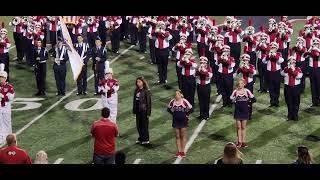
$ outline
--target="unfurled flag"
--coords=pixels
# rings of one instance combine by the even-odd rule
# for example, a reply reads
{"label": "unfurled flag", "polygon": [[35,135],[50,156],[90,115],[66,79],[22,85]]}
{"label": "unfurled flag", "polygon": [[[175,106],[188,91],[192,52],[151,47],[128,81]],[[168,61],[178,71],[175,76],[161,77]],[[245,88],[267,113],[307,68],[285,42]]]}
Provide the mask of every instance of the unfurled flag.
{"label": "unfurled flag", "polygon": [[60,16],[61,24],[62,35],[65,42],[66,42],[67,46],[69,46],[70,50],[68,50],[69,62],[70,62],[73,75],[75,81],[77,80],[79,75],[80,75],[82,68],[84,64],[83,61],[78,53],[74,48],[71,38],[65,23],[64,19]]}
{"label": "unfurled flag", "polygon": [[64,19],[65,24],[75,24],[73,25],[77,24],[78,20],[80,17],[78,16],[63,16],[63,21]]}

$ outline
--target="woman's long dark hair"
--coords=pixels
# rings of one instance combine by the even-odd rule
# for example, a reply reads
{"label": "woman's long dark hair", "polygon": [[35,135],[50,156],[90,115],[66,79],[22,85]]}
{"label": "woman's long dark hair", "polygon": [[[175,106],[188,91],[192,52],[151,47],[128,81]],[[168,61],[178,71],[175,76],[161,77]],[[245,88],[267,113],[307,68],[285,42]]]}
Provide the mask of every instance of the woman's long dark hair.
{"label": "woman's long dark hair", "polygon": [[145,80],[143,76],[139,76],[141,77],[137,77],[136,80],[135,84],[136,86],[136,90],[140,89],[139,88],[137,84],[137,80],[139,80],[143,82],[143,89],[145,90],[149,90],[149,86],[146,80]]}
{"label": "woman's long dark hair", "polygon": [[309,149],[305,146],[299,146],[298,149],[298,160],[304,164],[310,164],[314,163],[314,161],[311,154],[310,155]]}

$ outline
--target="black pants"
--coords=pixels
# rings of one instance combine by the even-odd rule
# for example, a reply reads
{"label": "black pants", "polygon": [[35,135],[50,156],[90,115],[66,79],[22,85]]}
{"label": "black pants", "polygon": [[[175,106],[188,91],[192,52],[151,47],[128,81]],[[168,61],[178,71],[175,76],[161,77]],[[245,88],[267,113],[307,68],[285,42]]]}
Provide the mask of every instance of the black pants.
{"label": "black pants", "polygon": [[23,52],[22,48],[23,38],[23,34],[21,33],[13,32],[13,36],[15,43],[17,55],[17,60],[20,61],[22,60],[24,55]]}
{"label": "black pants", "polygon": [[106,44],[106,34],[107,30],[105,24],[105,22],[103,21],[99,21],[98,33],[100,38],[101,38],[102,45],[101,45],[103,48]]}
{"label": "black pants", "polygon": [[267,65],[263,63],[261,59],[258,59],[258,64],[257,62],[258,70],[259,75],[258,73],[260,84],[260,88],[259,90],[263,92],[266,92],[268,89],[268,84],[266,74],[267,76]]}
{"label": "black pants", "polygon": [[141,31],[139,33],[138,31],[139,44],[140,48],[140,52],[142,52],[142,53],[146,51],[147,35],[147,31],[148,31],[147,27],[142,27]]}
{"label": "black pants", "polygon": [[23,36],[22,37],[22,41],[21,45],[22,55],[23,53],[22,57],[26,56],[27,54],[26,55],[27,43],[28,42],[27,37]]}
{"label": "black pants", "polygon": [[177,76],[178,84],[179,89],[182,89],[182,77],[181,73],[182,69],[180,66],[179,68],[177,64],[178,60],[177,59],[175,65],[176,63],[176,72]]}
{"label": "black pants", "polygon": [[189,36],[187,38],[187,42],[189,42],[193,43],[194,39],[194,31],[190,31],[192,32],[189,32]]}
{"label": "black pants", "polygon": [[91,32],[93,33],[87,32],[87,41],[89,45],[90,49],[91,48],[95,47],[95,41],[98,34],[97,32]]}
{"label": "black pants", "polygon": [[231,105],[232,103],[230,99],[231,93],[232,95],[233,87],[233,73],[225,74],[220,73],[221,82],[220,80],[221,86],[220,84],[221,89],[221,93],[223,101],[223,105]]}
{"label": "black pants", "polygon": [[216,83],[217,93],[220,94],[222,93],[221,83],[222,84],[221,82],[222,78],[221,77],[221,73],[218,72],[218,70],[219,66],[217,65],[215,65],[216,69],[215,72],[216,70]]}
{"label": "black pants", "polygon": [[59,65],[58,66],[55,62],[53,66],[54,73],[57,89],[58,94],[65,94],[66,90],[66,69],[67,71],[66,64],[64,63]]}
{"label": "black pants", "polygon": [[26,50],[25,48],[26,52],[26,61],[28,65],[34,65],[35,61],[34,60],[33,53],[33,49],[34,45],[32,44],[32,40],[28,39],[26,39]]}
{"label": "black pants", "polygon": [[126,38],[128,37],[128,20],[126,20],[126,16],[122,16],[122,22],[120,26],[120,35],[121,33],[120,37],[120,41],[122,41]]}
{"label": "black pants", "polygon": [[42,47],[46,48],[47,40],[47,29],[46,26],[43,30],[44,34],[44,38],[42,42]]}
{"label": "black pants", "polygon": [[320,68],[315,68],[309,67],[310,79],[311,88],[312,98],[312,104],[319,105],[320,103]]}
{"label": "black pants", "polygon": [[61,31],[50,31],[50,42],[52,47],[54,47],[56,44],[57,40],[57,36],[60,37],[61,35]]}
{"label": "black pants", "polygon": [[149,39],[149,45],[150,55],[151,61],[154,65],[155,64],[157,63],[155,53],[155,40],[151,39]]}
{"label": "black pants", "polygon": [[307,66],[308,61],[304,61],[300,62],[296,62],[296,66],[300,68],[303,74],[302,78],[301,79],[301,83],[300,85],[301,89],[301,93],[304,92],[305,88],[305,83],[306,75],[308,74],[307,71],[308,71],[307,68],[308,64]]}
{"label": "black pants", "polygon": [[[246,88],[251,91],[252,94],[253,92],[254,81],[253,81],[251,82],[247,84],[246,84],[245,88]],[[249,103],[249,108],[248,106],[249,112],[249,120],[251,120],[252,112],[252,103]]]}
{"label": "black pants", "polygon": [[132,45],[136,45],[137,44],[138,36],[138,28],[133,24],[131,22],[129,26],[130,30],[130,35],[131,43]]}
{"label": "black pants", "polygon": [[201,55],[206,56],[206,45],[203,43],[197,42],[197,49],[199,57],[203,56]]}
{"label": "black pants", "polygon": [[287,57],[288,54],[286,50],[287,49],[279,49],[278,52],[280,52],[282,56],[282,57],[284,60],[283,64],[282,62],[281,65],[281,69],[285,69],[283,68],[286,67],[288,62],[287,59],[288,55]]}
{"label": "black pants", "polygon": [[93,157],[93,163],[96,164],[115,164],[115,156],[114,154],[110,155],[100,155],[94,154]]}
{"label": "black pants", "polygon": [[95,92],[98,93],[98,89],[99,81],[103,79],[104,79],[104,69],[99,69],[97,70],[93,70],[94,72],[95,89]]}
{"label": "black pants", "polygon": [[300,104],[300,85],[292,86],[285,85],[284,90],[285,101],[287,105],[288,110],[288,114],[287,116],[289,120],[292,120],[298,117],[299,108]]}
{"label": "black pants", "polygon": [[209,118],[209,113],[210,101],[211,87],[210,82],[209,84],[203,85],[197,84],[197,90],[199,102],[200,112],[200,117],[201,119],[205,119]]}
{"label": "black pants", "polygon": [[115,53],[119,51],[120,41],[120,28],[116,28],[118,29],[114,29],[112,32],[111,39],[112,51]]}
{"label": "black pants", "polygon": [[187,99],[192,106],[194,107],[194,101],[196,86],[196,81],[194,76],[186,76],[182,75],[182,81],[181,85],[182,87],[181,89],[185,99]]}
{"label": "black pants", "polygon": [[37,87],[39,93],[44,93],[46,89],[45,86],[46,80],[47,64],[48,63],[36,63],[35,70],[36,83]]}
{"label": "black pants", "polygon": [[5,81],[9,82],[9,53],[2,53],[4,54],[0,54],[0,63],[3,63],[5,66],[4,71],[8,72],[7,73],[7,80]]}
{"label": "black pants", "polygon": [[170,29],[168,29],[169,33],[172,35],[172,39],[170,41],[169,39],[169,44],[170,52],[171,50],[173,54],[174,53],[176,52],[172,51],[172,48],[178,43],[180,38],[179,37],[179,32],[178,30],[174,30],[174,31]]}
{"label": "black pants", "polygon": [[158,69],[159,75],[159,79],[160,83],[165,83],[165,80],[167,80],[167,72],[168,60],[169,52],[168,48],[160,49],[156,48],[155,52],[156,58]]}
{"label": "black pants", "polygon": [[147,141],[149,141],[149,131],[148,127],[149,123],[149,120],[147,116],[147,112],[145,111],[141,111],[136,113],[136,124],[139,136],[138,139],[138,141],[142,142]]}
{"label": "black pants", "polygon": [[240,61],[241,45],[240,41],[239,43],[229,43],[230,47],[230,56],[234,58],[235,59],[235,63],[234,72],[238,69]]}
{"label": "black pants", "polygon": [[83,93],[87,91],[87,65],[85,65],[87,64],[83,65],[82,70],[77,80],[77,86],[78,92],[79,94]]}
{"label": "black pants", "polygon": [[281,79],[280,70],[274,72],[268,71],[267,70],[268,82],[269,80],[268,86],[269,84],[270,103],[272,105],[278,105],[279,103],[280,87]]}
{"label": "black pants", "polygon": [[256,52],[252,51],[254,52],[248,52],[248,55],[250,55],[250,64],[254,65],[255,68],[257,68],[256,59],[257,59],[256,56]]}

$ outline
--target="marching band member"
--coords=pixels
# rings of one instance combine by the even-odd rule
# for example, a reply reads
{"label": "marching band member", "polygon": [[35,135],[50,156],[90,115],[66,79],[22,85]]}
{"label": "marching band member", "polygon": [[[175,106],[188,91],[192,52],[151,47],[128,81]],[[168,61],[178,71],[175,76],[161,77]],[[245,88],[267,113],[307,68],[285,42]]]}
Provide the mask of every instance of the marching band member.
{"label": "marching band member", "polygon": [[90,49],[88,43],[83,42],[83,38],[81,34],[78,34],[77,39],[77,43],[74,44],[76,50],[80,56],[84,64],[81,71],[80,75],[78,76],[77,83],[77,94],[75,95],[82,95],[80,94],[87,95],[87,64],[89,60],[90,56]]}
{"label": "marching band member", "polygon": [[236,18],[233,16],[226,16],[223,24],[223,30],[224,32],[228,32],[232,30],[231,22]]}
{"label": "marching band member", "polygon": [[55,53],[54,55],[55,50],[55,46],[57,42],[56,42],[58,37],[61,37],[61,33],[60,29],[61,29],[59,18],[60,17],[54,16],[49,16],[46,18],[50,21],[48,21],[49,31],[51,47],[52,47],[49,51],[49,53],[53,53],[53,57],[55,57]]}
{"label": "marching band member", "polygon": [[209,28],[207,26],[208,20],[206,18],[202,17],[201,16],[197,22],[197,27],[196,31],[197,37],[197,48],[199,57],[204,56],[206,56],[206,47],[207,35],[209,31]]}
{"label": "marching band member", "polygon": [[293,33],[293,26],[291,22],[289,21],[288,20],[288,16],[282,16],[281,15],[280,20],[286,24],[286,30],[289,36],[287,42],[287,48],[286,50],[287,56],[288,58],[290,44],[291,40],[291,37],[290,37]]}
{"label": "marching band member", "polygon": [[168,46],[169,48],[169,42],[171,38],[172,40],[172,35],[167,31],[165,31],[165,28],[164,17],[159,17],[158,20],[156,30],[152,35],[155,40],[155,50],[156,60],[158,67],[159,79],[158,83],[167,83],[167,69],[168,63],[169,51]]}
{"label": "marching band member", "polygon": [[128,23],[129,25],[127,18],[126,20],[126,16],[121,16],[122,20],[122,22],[120,26],[121,33],[120,37],[120,41],[127,40],[128,40],[129,30],[128,32],[129,28],[128,30]]}
{"label": "marching band member", "polygon": [[[21,20],[23,23],[22,30],[23,28],[22,33],[22,38],[21,49],[23,56],[23,58],[27,56],[27,46],[28,40],[27,36],[28,24],[28,16],[21,16]],[[28,62],[27,59],[26,57],[26,62]],[[22,62],[21,60],[20,64]]]}
{"label": "marching band member", "polygon": [[268,50],[268,46],[269,47],[267,42],[268,38],[268,36],[265,32],[263,27],[260,27],[260,34],[258,37],[258,41],[256,49],[258,60],[257,64],[258,68],[258,72],[259,72],[258,76],[259,76],[260,87],[258,91],[260,93],[265,93],[269,92],[268,89],[268,83],[266,73],[267,75],[267,65],[261,61],[266,58]]}
{"label": "marching band member", "polygon": [[[118,80],[114,79],[113,76],[113,72],[112,68],[106,68],[105,71],[105,75],[104,79],[100,80],[99,84],[98,91],[101,96],[102,102],[103,107],[106,107],[110,109],[110,118],[115,124],[116,122],[117,115],[118,97],[119,84]],[[108,67],[108,63],[107,61],[105,66]]]}
{"label": "marching band member", "polygon": [[129,25],[130,37],[130,41],[132,45],[137,45],[138,35],[137,22],[138,24],[138,16],[127,16],[127,18],[129,21]]}
{"label": "marching band member", "polygon": [[183,35],[184,33],[187,37],[188,38],[187,41],[188,42],[192,43],[193,41],[192,42],[189,38],[192,33],[193,35],[193,28],[192,24],[188,22],[188,16],[180,16],[179,19],[179,24],[177,28],[178,28],[179,34],[181,38],[182,33]]}
{"label": "marching band member", "polygon": [[288,60],[288,64],[287,65],[281,73],[282,76],[284,76],[284,85],[285,83],[284,91],[285,101],[287,105],[288,111],[288,112],[287,116],[288,120],[293,120],[297,121],[298,119],[298,115],[300,103],[300,99],[301,91],[300,84],[302,76],[303,75],[301,69],[298,67],[296,67],[296,62],[295,57],[291,56],[290,56]]}
{"label": "marching band member", "polygon": [[47,40],[47,32],[48,34],[47,29],[47,22],[48,24],[47,20],[48,22],[47,16],[41,16],[41,19],[42,31],[44,34],[44,39],[42,41],[42,46],[46,48]]}
{"label": "marching band member", "polygon": [[11,103],[13,102],[15,94],[14,88],[12,84],[7,83],[7,75],[8,75],[6,71],[5,70],[4,72],[5,66],[2,62],[0,65],[0,103],[1,101],[0,110],[0,125],[1,123],[0,130],[0,144],[2,144],[6,139],[7,135],[12,133],[11,110]]}
{"label": "marching band member", "polygon": [[305,41],[303,37],[303,31],[300,31],[299,36],[298,38],[297,36],[297,42],[295,46],[290,49],[290,56],[293,56],[296,60],[296,66],[300,68],[303,74],[302,78],[300,79],[301,81],[301,93],[303,93],[305,88],[305,76],[307,69],[307,61],[305,61],[305,58],[307,50],[305,46]]}
{"label": "marching band member", "polygon": [[57,91],[56,96],[62,95],[60,96],[65,96],[66,88],[66,72],[67,70],[66,63],[69,59],[67,52],[68,51],[67,46],[63,44],[63,39],[59,37],[57,43],[57,45],[55,49],[55,53],[56,57],[55,58],[55,62],[53,65],[54,74],[57,88]]}
{"label": "marching band member", "polygon": [[235,60],[235,69],[237,69],[239,65],[240,62],[241,46],[242,37],[244,34],[243,30],[240,28],[241,24],[241,20],[235,19],[235,18],[231,20],[230,24],[231,28],[232,29],[225,33],[225,44],[228,44],[230,48],[230,56],[234,58]]}
{"label": "marching band member", "polygon": [[173,52],[174,50],[176,53],[176,70],[178,81],[179,90],[180,89],[182,89],[181,84],[181,74],[182,68],[180,67],[178,67],[177,63],[182,59],[185,53],[186,49],[192,48],[192,44],[187,42],[187,36],[184,34],[182,34],[180,38],[180,42],[176,44],[173,48]]}
{"label": "marching band member", "polygon": [[194,105],[194,99],[196,87],[195,73],[196,71],[197,65],[196,61],[194,57],[191,57],[193,53],[192,54],[192,49],[186,49],[184,54],[181,60],[177,62],[177,66],[181,68],[181,86],[182,94],[183,92],[185,98],[190,102],[193,107]]}
{"label": "marching band member", "polygon": [[279,45],[275,42],[271,42],[270,45],[270,49],[266,58],[261,61],[266,64],[267,64],[267,72],[269,89],[270,99],[270,107],[274,106],[279,108],[280,83],[281,85],[281,76],[280,72],[281,68],[281,64],[284,60],[280,52],[277,52]]}
{"label": "marching band member", "polygon": [[83,29],[86,25],[86,23],[83,17],[81,17],[77,20],[76,24],[73,25],[72,29],[72,33],[70,34],[72,39],[73,43],[76,43],[77,42],[77,38],[80,34],[82,37],[83,31]]}
{"label": "marching band member", "polygon": [[286,63],[287,65],[287,54],[288,56],[287,49],[287,42],[289,38],[289,35],[287,31],[287,26],[284,22],[280,21],[278,27],[278,33],[276,37],[276,42],[277,42],[279,46],[278,51],[279,52],[281,53],[283,60],[284,58],[284,63],[281,64],[281,69],[284,69],[285,65]]}
{"label": "marching band member", "polygon": [[250,90],[246,88],[245,87],[245,82],[242,78],[237,81],[237,89],[234,90],[230,97],[230,98],[235,104],[234,118],[236,121],[237,133],[237,137],[238,139],[236,145],[239,149],[240,147],[245,148],[249,146],[246,142],[246,131],[247,121],[250,120],[250,109],[252,105],[252,103],[256,102],[256,100],[254,96]]}
{"label": "marching band member", "polygon": [[275,18],[274,20],[274,16],[272,16],[269,20],[269,27],[267,33],[267,34],[269,37],[267,43],[270,43],[275,41],[277,37],[279,29],[278,31],[278,23],[277,25]]}
{"label": "marching band member", "polygon": [[9,25],[13,27],[13,36],[16,48],[17,56],[17,61],[20,62],[21,62],[24,56],[23,49],[22,51],[23,35],[23,27],[24,23],[23,22],[19,16],[15,16],[12,20],[13,21],[10,21]]}
{"label": "marching band member", "polygon": [[9,81],[9,49],[11,45],[11,44],[7,36],[8,31],[7,30],[5,27],[4,22],[2,22],[2,28],[0,30],[0,63],[2,63],[6,66],[5,67],[4,71],[5,70],[7,74],[6,80]]}
{"label": "marching band member", "polygon": [[183,158],[186,157],[185,147],[187,140],[187,133],[186,131],[188,126],[189,116],[193,111],[193,106],[189,103],[187,99],[184,98],[181,90],[176,90],[175,93],[175,98],[170,101],[167,107],[167,111],[171,114],[173,118],[172,122],[172,126],[175,130],[175,138],[176,142],[177,150],[175,157],[179,157]]}
{"label": "marching band member", "polygon": [[35,96],[46,95],[46,91],[45,93],[46,87],[46,79],[47,67],[48,53],[46,49],[42,45],[42,39],[40,38],[38,38],[35,45],[33,52],[33,56],[35,59],[35,68],[34,68],[36,80],[37,87],[38,91],[35,95]]}
{"label": "marching band member", "polygon": [[34,64],[33,65],[34,61],[33,52],[32,54],[34,46],[33,43],[34,45],[34,37],[35,25],[32,23],[28,23],[27,28],[25,32],[26,42],[25,47],[26,57],[26,61],[28,65],[33,66]]}
{"label": "marching band member", "polygon": [[95,46],[91,51],[91,56],[93,61],[92,65],[92,69],[94,73],[95,85],[95,91],[94,95],[98,95],[98,82],[104,78],[105,64],[105,63],[107,59],[107,52],[106,48],[101,46],[102,43],[100,38],[98,36],[97,39],[95,41]]}
{"label": "marching band member", "polygon": [[217,95],[220,95],[222,90],[221,89],[221,79],[219,71],[218,73],[219,66],[218,62],[218,58],[222,55],[223,51],[224,41],[224,36],[220,34],[220,28],[218,28],[218,33],[216,37],[216,40],[214,44],[212,42],[212,46],[210,48],[209,46],[209,51],[213,53],[212,58],[213,61],[210,61],[210,65],[213,70],[213,76],[215,76],[216,81]]}
{"label": "marching band member", "polygon": [[[210,50],[214,45],[216,42],[218,31],[219,31],[217,26],[216,26],[214,18],[212,21],[213,25],[211,27],[209,23],[208,25],[210,26],[210,31],[208,33],[207,37],[208,39],[206,43],[207,48],[206,46],[207,53],[206,51],[208,61],[211,68],[212,70],[216,69],[214,67],[214,53],[211,51]],[[215,78],[217,77],[213,77],[212,80],[215,84],[216,79]]]}
{"label": "marching band member", "polygon": [[256,63],[257,56],[256,58],[256,48],[258,41],[256,36],[254,36],[255,30],[255,29],[252,25],[252,21],[250,20],[249,19],[248,26],[245,30],[244,36],[242,41],[245,42],[244,49],[244,53],[249,55],[250,57],[250,64],[252,64],[256,69],[257,64]]}
{"label": "marching band member", "polygon": [[320,39],[318,38],[314,38],[312,42],[312,45],[306,54],[309,58],[309,72],[311,88],[312,98],[312,103],[311,107],[318,106],[319,106],[320,100],[320,65],[319,61],[320,51]]}
{"label": "marching band member", "polygon": [[142,53],[146,53],[146,45],[147,41],[146,40],[148,29],[147,25],[148,19],[148,17],[146,16],[139,16],[137,26],[138,30],[138,34],[139,46],[140,47],[139,52]]}
{"label": "marching band member", "polygon": [[[90,48],[92,48],[95,46],[95,42],[97,35],[98,37],[98,32],[97,32],[99,25],[98,20],[93,16],[89,16],[87,20],[87,41],[89,45]],[[101,38],[100,39],[102,42]]]}
{"label": "marching band member", "polygon": [[202,56],[201,58],[200,56],[200,66],[196,71],[196,78],[198,97],[199,101],[200,113],[200,119],[203,120],[208,120],[209,118],[210,97],[211,91],[211,84],[210,84],[212,76],[212,70],[210,66],[208,66],[208,60],[206,57]]}
{"label": "marching band member", "polygon": [[[167,28],[169,32],[172,36],[172,38],[169,42],[169,46],[170,50],[172,50],[173,46],[174,46],[178,43],[180,38],[179,37],[179,32],[178,28],[179,22],[179,16],[169,16],[168,19],[168,28]],[[172,56],[174,56],[174,51],[171,51],[172,52]]]}
{"label": "marching band member", "polygon": [[235,66],[235,62],[234,58],[230,56],[230,48],[228,45],[224,45],[223,48],[223,52],[221,56],[219,57],[218,58],[218,63],[219,67],[218,72],[220,73],[219,75],[219,79],[221,80],[217,81],[220,83],[221,93],[223,101],[223,107],[230,106],[232,105],[232,103],[229,97],[231,96],[233,87],[233,70]]}
{"label": "marching band member", "polygon": [[195,26],[195,22],[196,22],[198,18],[195,16],[187,16],[187,20],[189,24],[190,24],[192,28],[190,28],[189,35],[187,40],[188,42],[192,42],[193,44],[194,40],[194,34],[195,30],[194,32]]}
{"label": "marching band member", "polygon": [[120,26],[122,22],[122,20],[121,16],[109,16],[108,19],[107,23],[106,21],[106,26],[109,31],[109,33],[111,37],[112,52],[117,54],[119,53],[120,39]]}
{"label": "marching band member", "polygon": [[[243,79],[245,84],[245,88],[247,88],[252,93],[253,93],[254,79],[254,75],[256,74],[256,70],[254,65],[250,64],[250,55],[246,54],[243,54],[241,57],[241,63],[238,69],[237,68],[237,73],[239,74],[241,79]],[[253,104],[249,103],[249,120],[251,119],[252,111],[252,105]]]}
{"label": "marching band member", "polygon": [[156,64],[157,62],[156,63],[155,48],[155,40],[153,38],[152,34],[154,34],[156,29],[157,21],[157,16],[150,16],[148,20],[148,24],[150,25],[148,30],[149,46],[150,56],[151,60],[150,64]]}
{"label": "marching band member", "polygon": [[98,35],[101,39],[103,48],[106,44],[106,31],[107,33],[106,22],[108,17],[106,16],[98,16],[94,17],[97,19],[99,25],[98,28]]}

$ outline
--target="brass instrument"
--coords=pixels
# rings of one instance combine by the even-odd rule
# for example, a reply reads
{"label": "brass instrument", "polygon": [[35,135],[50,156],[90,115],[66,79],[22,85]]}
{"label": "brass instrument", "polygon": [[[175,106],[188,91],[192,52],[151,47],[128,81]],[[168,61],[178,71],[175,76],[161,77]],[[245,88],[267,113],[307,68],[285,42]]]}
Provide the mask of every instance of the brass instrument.
{"label": "brass instrument", "polygon": [[155,31],[159,33],[163,33],[165,30],[165,23],[163,21],[159,21],[156,26],[156,30]]}
{"label": "brass instrument", "polygon": [[27,30],[31,33],[33,33],[35,30],[35,25],[31,23],[28,23]]}
{"label": "brass instrument", "polygon": [[207,25],[207,23],[206,19],[202,18],[200,18],[197,23],[197,29],[205,29]]}
{"label": "brass instrument", "polygon": [[232,19],[230,23],[230,25],[232,29],[233,30],[237,29],[241,26],[242,22],[242,20],[234,19]]}
{"label": "brass instrument", "polygon": [[143,27],[142,20],[142,19],[140,16],[138,19],[138,32],[141,32]]}
{"label": "brass instrument", "polygon": [[149,16],[148,18],[150,22],[151,22],[155,24],[157,23],[157,20],[158,16]]}
{"label": "brass instrument", "polygon": [[269,23],[269,30],[268,28],[269,32],[271,32],[275,29],[279,27],[278,26],[277,23]]}
{"label": "brass instrument", "polygon": [[221,58],[223,61],[227,61],[229,56],[230,52],[225,51],[225,52],[222,53]]}
{"label": "brass instrument", "polygon": [[252,26],[248,26],[245,30],[245,35],[248,36],[254,35],[255,31],[255,28]]}
{"label": "brass instrument", "polygon": [[188,25],[188,21],[186,16],[181,16],[181,17],[179,21],[179,25],[185,27],[189,26]]}
{"label": "brass instrument", "polygon": [[94,17],[93,16],[89,16],[87,20],[87,24],[90,25],[92,25],[94,22]]}
{"label": "brass instrument", "polygon": [[226,27],[231,28],[231,22],[234,18],[231,16],[227,16],[225,19],[224,24]]}
{"label": "brass instrument", "polygon": [[17,16],[12,19],[12,24],[16,26],[21,22],[20,17]]}

